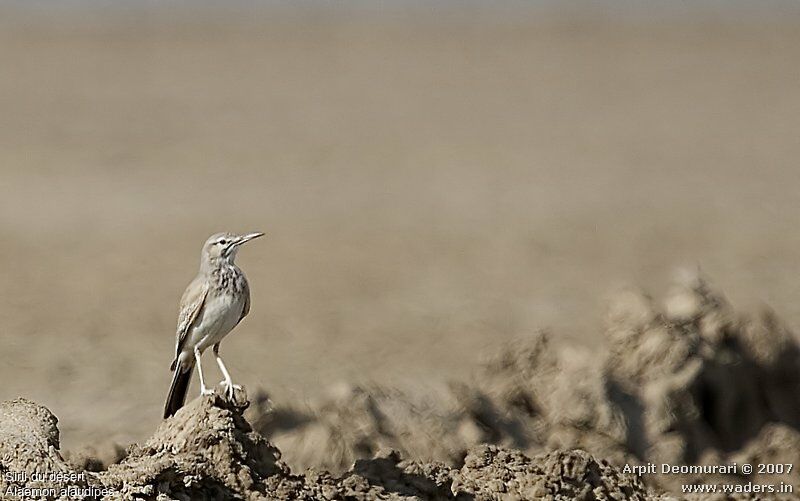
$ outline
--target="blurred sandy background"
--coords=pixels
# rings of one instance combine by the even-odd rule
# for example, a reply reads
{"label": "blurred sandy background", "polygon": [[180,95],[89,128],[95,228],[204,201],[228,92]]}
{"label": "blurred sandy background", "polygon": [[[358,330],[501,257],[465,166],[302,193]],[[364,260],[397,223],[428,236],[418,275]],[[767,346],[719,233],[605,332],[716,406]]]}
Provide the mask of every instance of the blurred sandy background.
{"label": "blurred sandy background", "polygon": [[[361,6],[346,3],[318,5],[187,9],[186,5],[68,6],[39,1],[29,6],[5,3],[0,10],[0,285],[0,400],[24,395],[48,406],[60,418],[65,448],[104,438],[126,441],[144,438],[159,420],[168,382],[178,298],[196,271],[201,243],[212,232],[263,230],[269,235],[242,250],[239,261],[251,281],[253,305],[249,318],[224,342],[222,352],[237,383],[269,390],[276,400],[303,399],[343,379],[413,387],[466,376],[484,351],[504,339],[548,327],[559,342],[599,346],[605,294],[624,282],[660,289],[677,265],[700,265],[738,308],[767,302],[795,328],[800,325],[800,138],[800,14],[789,6],[774,10],[708,8],[654,13],[640,6],[637,15],[590,5],[486,8],[436,4]],[[212,382],[218,376],[211,357],[206,358]]]}

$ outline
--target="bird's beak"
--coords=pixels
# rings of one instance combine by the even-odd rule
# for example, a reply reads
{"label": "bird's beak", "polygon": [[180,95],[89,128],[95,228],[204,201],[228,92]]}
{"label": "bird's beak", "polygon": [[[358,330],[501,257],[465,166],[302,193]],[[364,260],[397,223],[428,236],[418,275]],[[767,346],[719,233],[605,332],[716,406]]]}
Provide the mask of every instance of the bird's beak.
{"label": "bird's beak", "polygon": [[250,233],[243,235],[239,236],[235,244],[237,246],[259,237],[263,236],[265,234],[262,232],[252,232],[254,233]]}

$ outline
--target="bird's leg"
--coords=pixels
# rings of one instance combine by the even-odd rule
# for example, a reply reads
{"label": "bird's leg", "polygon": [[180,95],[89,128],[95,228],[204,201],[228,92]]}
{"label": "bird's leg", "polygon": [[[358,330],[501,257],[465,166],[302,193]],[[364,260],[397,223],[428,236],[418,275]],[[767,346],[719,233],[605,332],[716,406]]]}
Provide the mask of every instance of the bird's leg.
{"label": "bird's leg", "polygon": [[214,389],[208,389],[205,385],[202,370],[201,354],[199,348],[195,345],[194,351],[200,383],[201,389],[201,395],[210,395],[214,394]]}
{"label": "bird's leg", "polygon": [[233,384],[232,379],[224,364],[223,360],[219,354],[219,342],[213,346],[213,350],[216,360],[221,371],[225,379],[220,383],[225,386],[227,395],[230,400],[234,400],[235,389],[242,390],[241,386]]}

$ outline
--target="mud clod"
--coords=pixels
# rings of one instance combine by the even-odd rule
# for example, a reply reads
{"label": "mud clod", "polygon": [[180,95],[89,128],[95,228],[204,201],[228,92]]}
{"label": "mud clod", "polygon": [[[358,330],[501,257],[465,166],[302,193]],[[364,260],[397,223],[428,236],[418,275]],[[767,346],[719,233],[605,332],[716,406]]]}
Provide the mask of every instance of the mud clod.
{"label": "mud clod", "polygon": [[640,500],[648,499],[647,489],[635,475],[621,473],[605,461],[598,461],[588,453],[580,450],[551,452],[530,459],[520,452],[486,445],[474,449],[467,455],[464,466],[454,474],[453,490],[468,493],[480,500],[509,499],[527,500],[532,499],[569,500],[606,500],[617,499]]}
{"label": "mud clod", "polygon": [[61,488],[71,485],[85,486],[87,482],[76,478],[66,482],[52,480],[54,475],[65,475],[57,478],[70,478],[75,472],[63,458],[59,450],[59,431],[57,427],[57,418],[46,408],[24,398],[18,398],[13,400],[0,403],[0,498],[6,499],[8,492],[18,492],[18,489],[32,489],[28,492],[49,495],[52,488],[60,493]]}

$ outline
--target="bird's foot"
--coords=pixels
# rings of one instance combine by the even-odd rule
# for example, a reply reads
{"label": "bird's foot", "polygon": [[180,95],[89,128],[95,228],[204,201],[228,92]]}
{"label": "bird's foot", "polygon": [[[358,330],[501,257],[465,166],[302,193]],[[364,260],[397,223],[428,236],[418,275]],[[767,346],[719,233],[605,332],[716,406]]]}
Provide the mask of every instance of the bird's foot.
{"label": "bird's foot", "polygon": [[219,383],[225,388],[225,393],[230,401],[235,401],[235,391],[237,390],[242,391],[242,386],[234,384],[230,381],[224,380]]}

